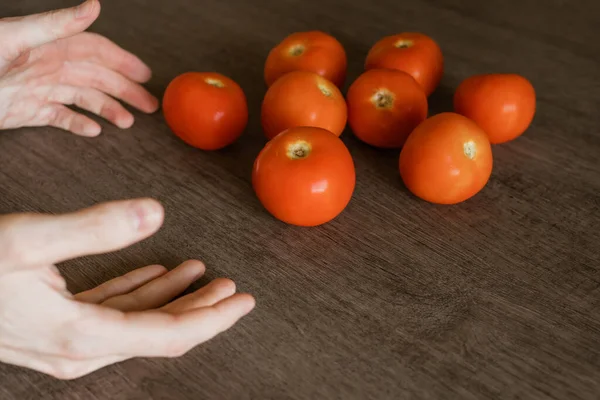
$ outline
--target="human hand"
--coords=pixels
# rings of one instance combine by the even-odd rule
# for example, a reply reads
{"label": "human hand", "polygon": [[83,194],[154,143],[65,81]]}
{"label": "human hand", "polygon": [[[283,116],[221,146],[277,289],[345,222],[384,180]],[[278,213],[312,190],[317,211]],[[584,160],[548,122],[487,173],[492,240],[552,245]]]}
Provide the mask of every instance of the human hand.
{"label": "human hand", "polygon": [[235,283],[226,279],[218,279],[193,293],[168,302],[204,274],[204,267],[199,261],[188,261],[169,272],[162,266],[150,266],[136,270],[90,290],[74,295],[67,291],[65,281],[53,264],[76,257],[118,250],[145,238],[157,231],[163,220],[163,208],[153,200],[134,200],[101,204],[78,212],[57,216],[34,214],[17,214],[0,217],[0,361],[36,370],[61,379],[75,379],[108,365],[136,357],[177,357],[229,328],[254,307],[254,299],[248,294],[235,294]]}
{"label": "human hand", "polygon": [[82,5],[76,7],[22,17],[0,19],[0,129],[9,129],[27,126],[53,126],[84,136],[97,136],[102,129],[97,122],[67,107],[71,105],[98,115],[124,129],[129,128],[134,122],[133,116],[117,99],[121,100],[146,113],[152,113],[158,109],[158,100],[140,85],[151,78],[151,70],[141,60],[104,37],[84,31],[96,20],[100,12],[99,0],[86,0]]}

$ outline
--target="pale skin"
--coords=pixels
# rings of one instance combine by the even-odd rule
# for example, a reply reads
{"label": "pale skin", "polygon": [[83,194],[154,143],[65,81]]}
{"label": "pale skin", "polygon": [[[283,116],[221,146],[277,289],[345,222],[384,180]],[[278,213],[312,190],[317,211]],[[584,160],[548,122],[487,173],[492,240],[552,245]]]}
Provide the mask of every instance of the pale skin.
{"label": "pale skin", "polygon": [[[138,269],[87,291],[75,294],[68,291],[64,280],[55,264],[78,257],[117,251],[153,235],[163,224],[164,210],[159,203],[150,198],[106,203],[61,215],[15,214],[0,216],[0,361],[38,371],[62,379],[76,379],[106,366],[137,357],[178,357],[229,328],[254,308],[255,303],[252,295],[237,293],[235,283],[228,279],[218,279],[192,293],[173,300],[204,274],[206,268],[200,261],[190,260],[169,271],[164,266],[154,265]],[[123,107],[119,100],[147,113],[155,112],[159,102],[141,85],[151,77],[151,70],[141,60],[103,37],[85,31],[100,14],[99,0],[89,0],[77,7],[24,17],[0,19],[0,129],[11,129],[29,126],[51,126],[83,136],[97,136],[102,129],[96,121],[66,107],[72,105],[91,112],[121,128],[128,128],[135,122],[132,114]]]}

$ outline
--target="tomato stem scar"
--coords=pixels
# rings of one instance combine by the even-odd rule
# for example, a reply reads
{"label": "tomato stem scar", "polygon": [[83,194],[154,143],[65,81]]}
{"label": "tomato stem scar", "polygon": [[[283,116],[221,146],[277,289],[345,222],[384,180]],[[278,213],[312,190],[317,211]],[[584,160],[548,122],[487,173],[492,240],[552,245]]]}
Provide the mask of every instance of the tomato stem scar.
{"label": "tomato stem scar", "polygon": [[287,155],[289,159],[296,160],[306,158],[310,154],[312,149],[311,145],[307,142],[303,140],[298,140],[298,141],[288,144],[287,149]]}
{"label": "tomato stem scar", "polygon": [[477,151],[477,147],[474,141],[468,141],[463,144],[463,151],[466,157],[472,160],[476,157]]}
{"label": "tomato stem scar", "polygon": [[393,45],[397,48],[401,48],[400,49],[412,47],[414,44],[414,42],[410,40],[404,39],[400,39]]}
{"label": "tomato stem scar", "polygon": [[295,57],[299,56],[303,54],[305,50],[305,48],[304,46],[300,44],[296,44],[296,45],[291,46],[288,51],[289,55]]}
{"label": "tomato stem scar", "polygon": [[218,88],[222,88],[226,86],[225,85],[221,80],[214,78],[206,78],[205,81],[207,84]]}
{"label": "tomato stem scar", "polygon": [[320,91],[327,97],[331,97],[333,93],[329,86],[325,83],[318,83],[317,85]]}
{"label": "tomato stem scar", "polygon": [[393,107],[394,104],[395,94],[386,89],[378,89],[375,93],[371,98],[371,102],[378,108],[382,108],[389,109]]}

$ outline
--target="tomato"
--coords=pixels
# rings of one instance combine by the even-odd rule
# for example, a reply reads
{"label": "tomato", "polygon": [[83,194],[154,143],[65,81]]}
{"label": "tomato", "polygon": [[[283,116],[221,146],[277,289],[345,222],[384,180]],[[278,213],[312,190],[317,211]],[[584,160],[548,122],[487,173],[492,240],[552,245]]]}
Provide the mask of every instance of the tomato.
{"label": "tomato", "polygon": [[407,73],[395,70],[373,69],[362,74],[350,87],[347,94],[348,114],[348,123],[357,138],[373,146],[384,148],[398,148],[402,146],[410,133],[427,117],[428,109],[427,97],[418,83]]}
{"label": "tomato", "polygon": [[516,74],[497,74],[489,74],[475,75],[464,80],[457,89],[454,96],[454,111],[473,120],[487,133],[492,144],[498,144],[510,141],[522,135],[532,123],[536,109],[536,95],[532,84],[525,78]]}
{"label": "tomato", "polygon": [[427,96],[434,92],[442,78],[444,67],[444,61],[442,52],[439,46],[432,38],[420,33],[407,32],[391,36],[384,37],[373,46],[368,53],[365,64],[365,69],[394,69],[403,71],[409,73],[423,88]]}
{"label": "tomato", "polygon": [[262,104],[262,124],[266,137],[271,139],[284,130],[293,127],[303,126],[320,127],[340,136],[344,129],[347,121],[347,108],[345,100],[339,89],[330,81],[313,72],[301,71],[294,71],[283,76],[274,83],[267,91]]}
{"label": "tomato", "polygon": [[270,51],[265,64],[264,75],[266,84],[270,86],[280,77],[287,73],[298,70],[314,72],[326,78],[341,88],[344,84],[346,78],[347,58],[345,50],[340,42],[332,36],[320,31],[311,31],[292,33]]}
{"label": "tomato", "polygon": [[170,82],[164,94],[162,107],[165,120],[170,129],[181,139],[188,144],[194,147],[205,150],[217,150],[232,144],[242,134],[246,127],[248,119],[248,110],[246,97],[240,86],[228,77],[215,73],[188,72],[178,76]]}
{"label": "tomato", "polygon": [[415,195],[428,202],[442,204],[454,204],[467,200],[479,192],[487,183],[492,172],[493,162],[491,145],[485,132],[475,123],[466,117],[453,113],[440,113],[426,120],[415,129],[408,138],[400,154],[399,163],[400,174],[407,188]]}
{"label": "tomato", "polygon": [[299,226],[317,226],[330,221],[340,214],[351,200],[355,186],[355,169],[353,160],[347,148],[338,136],[322,128],[310,127],[296,127],[283,132],[268,142],[259,154],[254,163],[252,178],[253,187],[258,198],[265,208],[276,218],[286,223]]}

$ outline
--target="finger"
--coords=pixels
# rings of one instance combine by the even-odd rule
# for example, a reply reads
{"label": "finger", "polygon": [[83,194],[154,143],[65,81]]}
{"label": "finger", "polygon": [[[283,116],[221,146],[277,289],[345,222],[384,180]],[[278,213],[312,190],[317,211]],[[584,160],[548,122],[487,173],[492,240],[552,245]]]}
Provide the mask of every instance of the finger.
{"label": "finger", "polygon": [[158,100],[141,85],[130,80],[118,73],[106,67],[86,62],[69,64],[64,70],[64,74],[61,79],[66,83],[73,86],[84,87],[90,87],[101,91],[125,102],[145,113],[152,113],[158,109]]}
{"label": "finger", "polygon": [[137,269],[126,274],[108,281],[92,289],[79,293],[74,296],[75,300],[88,303],[93,303],[97,304],[105,301],[110,298],[128,293],[169,272],[166,268],[160,265],[152,265]]}
{"label": "finger", "polygon": [[114,354],[135,357],[174,357],[181,356],[194,347],[208,340],[230,328],[241,318],[250,312],[254,307],[255,303],[252,296],[245,294],[237,294],[210,307],[194,310],[181,314],[175,315],[158,311],[123,313],[106,308],[102,309],[98,306],[84,305],[95,309],[81,312],[91,317],[79,319],[77,330],[88,335],[85,342],[80,344],[82,350],[87,357]]}
{"label": "finger", "polygon": [[21,17],[7,19],[4,28],[0,35],[7,34],[10,40],[3,41],[11,46],[8,52],[13,52],[15,60],[21,54],[44,44],[53,42],[58,39],[65,38],[86,30],[97,18],[100,12],[100,4],[98,0],[88,0],[76,7],[67,8]]}
{"label": "finger", "polygon": [[93,62],[113,70],[121,74],[131,80],[140,83],[144,83],[150,80],[152,73],[151,69],[135,55],[125,50],[107,38],[95,33],[87,32],[83,32],[69,39],[69,46],[67,47],[69,60],[77,62],[82,61]]}
{"label": "finger", "polygon": [[205,267],[200,261],[190,260],[182,264],[173,270],[127,294],[110,298],[101,304],[104,306],[124,311],[141,311],[156,308],[162,306],[173,298],[181,293],[205,273]]}
{"label": "finger", "polygon": [[182,313],[193,309],[212,306],[218,302],[235,294],[236,288],[235,283],[228,279],[216,279],[200,289],[192,293],[178,299],[162,307],[161,310],[175,314]]}
{"label": "finger", "polygon": [[101,131],[101,127],[98,123],[87,117],[60,104],[48,104],[41,109],[37,117],[31,125],[43,126],[47,125],[68,131],[77,135],[88,137],[94,137],[99,135]]}
{"label": "finger", "polygon": [[119,250],[148,237],[157,231],[162,224],[164,216],[163,207],[153,199],[137,199],[104,203],[79,211],[56,216],[44,214],[15,214],[0,218],[0,252],[3,256],[0,262],[10,266],[37,266],[57,263],[81,256],[97,254]]}
{"label": "finger", "polygon": [[122,129],[126,129],[132,126],[134,119],[133,115],[128,111],[116,100],[96,89],[61,85],[53,89],[47,100],[53,103],[59,103],[69,105],[74,105],[82,109],[93,113],[102,117],[111,122],[118,127]]}

